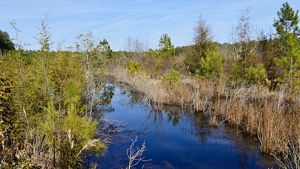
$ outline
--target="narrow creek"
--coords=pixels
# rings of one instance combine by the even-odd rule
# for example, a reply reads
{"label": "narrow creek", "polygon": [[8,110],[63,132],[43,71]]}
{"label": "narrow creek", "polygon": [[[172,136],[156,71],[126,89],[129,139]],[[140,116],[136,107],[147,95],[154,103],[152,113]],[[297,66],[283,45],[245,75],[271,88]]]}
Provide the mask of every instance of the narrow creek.
{"label": "narrow creek", "polygon": [[124,124],[119,133],[113,135],[108,149],[103,156],[92,155],[88,156],[84,159],[85,164],[96,163],[99,168],[106,169],[125,168],[129,162],[126,153],[127,148],[129,148],[132,139],[137,138],[136,146],[141,146],[144,141],[146,145],[146,150],[143,155],[148,161],[139,163],[135,168],[176,169],[218,169],[222,168],[227,169],[232,169],[237,168],[246,169],[277,168],[271,158],[267,157],[260,153],[258,145],[250,138],[244,136],[236,130],[222,125],[216,128],[209,125],[207,116],[202,114],[183,110],[179,107],[166,107],[157,108],[146,103],[144,97],[131,88],[127,86],[116,84],[107,84],[111,88],[112,98],[107,106],[97,107],[102,110],[101,118],[118,123]]}

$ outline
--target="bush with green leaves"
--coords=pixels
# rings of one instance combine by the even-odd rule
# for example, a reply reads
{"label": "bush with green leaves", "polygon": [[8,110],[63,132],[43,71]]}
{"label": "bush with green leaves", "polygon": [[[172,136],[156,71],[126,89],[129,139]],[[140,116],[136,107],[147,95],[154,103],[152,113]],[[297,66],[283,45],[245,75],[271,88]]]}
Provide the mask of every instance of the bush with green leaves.
{"label": "bush with green leaves", "polygon": [[230,74],[230,83],[234,85],[249,84],[247,85],[256,84],[264,84],[269,85],[268,82],[267,73],[264,65],[260,63],[261,64],[245,67],[247,68],[241,67],[243,65],[238,63],[240,62],[237,62],[233,64]]}
{"label": "bush with green leaves", "polygon": [[180,72],[174,69],[172,69],[167,73],[163,76],[164,83],[165,82],[170,84],[174,84],[177,83],[180,79]]}
{"label": "bush with green leaves", "polygon": [[129,73],[133,74],[138,72],[140,69],[140,67],[137,61],[133,60],[130,60],[128,64],[127,68],[129,72]]}
{"label": "bush with green leaves", "polygon": [[9,34],[7,32],[3,31],[0,30],[0,54],[5,53],[11,50],[14,50],[15,48],[14,44],[9,36]]}
{"label": "bush with green leaves", "polygon": [[[87,108],[84,98],[86,80],[84,75],[82,59],[80,53],[73,54],[69,52],[62,52],[50,53],[43,51],[36,53],[30,53],[30,62],[22,56],[24,53],[16,51],[7,54],[0,59],[0,63],[7,66],[0,67],[0,76],[11,81],[11,95],[15,116],[10,122],[13,123],[13,129],[18,137],[27,138],[18,141],[19,146],[17,148],[28,146],[26,150],[17,150],[20,151],[34,151],[29,148],[37,146],[38,153],[41,159],[50,159],[43,161],[36,162],[31,156],[21,157],[17,160],[12,160],[7,163],[9,167],[14,168],[14,164],[18,164],[22,165],[29,162],[33,166],[39,167],[40,165],[53,166],[60,168],[78,168],[81,164],[81,158],[86,152],[96,150],[103,150],[105,146],[101,141],[96,139],[96,130],[97,124],[94,120],[87,118],[85,113]],[[37,145],[30,141],[34,139],[38,141],[45,140]],[[19,129],[18,124],[23,124],[22,131]],[[35,145],[28,145],[29,143]],[[11,142],[12,138],[8,141]]]}
{"label": "bush with green leaves", "polygon": [[223,61],[222,57],[219,53],[218,50],[212,50],[214,51],[209,50],[205,53],[205,57],[202,57],[200,60],[200,66],[199,70],[200,70],[198,75],[203,76],[209,78],[217,79],[221,77],[222,73],[223,65]]}
{"label": "bush with green leaves", "polygon": [[255,67],[251,66],[246,68],[246,72],[245,77],[246,81],[251,83],[254,84],[262,84],[266,82],[267,82],[267,75],[266,70],[263,64],[259,64]]}
{"label": "bush with green leaves", "polygon": [[152,59],[155,59],[159,57],[160,56],[160,52],[156,50],[150,49],[147,51],[147,55],[149,55],[149,56],[154,58]]}
{"label": "bush with green leaves", "polygon": [[186,57],[184,61],[189,71],[193,74],[197,76],[211,78],[216,79],[220,77],[222,72],[223,66],[223,60],[219,52],[218,48],[213,42],[211,34],[211,30],[208,24],[201,18],[200,19],[195,28],[194,45],[185,52]]}
{"label": "bush with green leaves", "polygon": [[89,120],[86,116],[80,115],[82,110],[77,107],[79,103],[71,103],[65,111],[66,115],[62,117],[60,117],[62,113],[54,107],[53,102],[49,102],[48,104],[46,116],[44,120],[38,125],[40,134],[45,136],[46,141],[46,145],[51,148],[54,153],[56,152],[57,156],[52,159],[56,159],[56,163],[57,167],[64,168],[77,168],[81,164],[81,159],[86,152],[97,151],[97,153],[101,153],[106,147],[100,140],[95,138],[98,122],[95,120]]}
{"label": "bush with green leaves", "polygon": [[16,165],[12,166],[10,161],[14,161],[18,148],[14,145],[17,145],[20,141],[24,139],[23,136],[25,135],[18,134],[24,132],[24,126],[21,122],[14,109],[14,103],[12,99],[12,91],[13,87],[10,81],[10,80],[3,78],[2,79],[0,75],[0,155],[1,163],[0,167],[7,168],[16,167]]}

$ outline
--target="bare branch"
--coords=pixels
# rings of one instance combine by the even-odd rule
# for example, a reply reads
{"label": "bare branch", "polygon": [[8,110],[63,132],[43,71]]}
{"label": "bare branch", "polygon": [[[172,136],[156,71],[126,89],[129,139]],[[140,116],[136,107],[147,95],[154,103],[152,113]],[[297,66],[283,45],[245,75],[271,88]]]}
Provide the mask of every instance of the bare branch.
{"label": "bare branch", "polygon": [[136,141],[137,143],[137,137],[135,137],[134,141],[133,139],[131,144],[129,148],[128,150],[127,148],[127,154],[129,161],[128,160],[128,165],[127,169],[131,169],[133,167],[137,165],[141,162],[142,162],[151,161],[149,160],[145,160],[145,158],[143,156],[144,151],[146,151],[145,141],[140,148],[138,147],[134,148]]}

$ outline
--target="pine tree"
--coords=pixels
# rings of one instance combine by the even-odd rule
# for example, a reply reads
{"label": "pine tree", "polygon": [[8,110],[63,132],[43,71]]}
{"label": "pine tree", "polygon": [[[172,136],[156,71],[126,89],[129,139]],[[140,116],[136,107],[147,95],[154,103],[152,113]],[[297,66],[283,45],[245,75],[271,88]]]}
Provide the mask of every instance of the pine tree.
{"label": "pine tree", "polygon": [[163,34],[160,39],[159,44],[159,46],[160,54],[164,56],[171,56],[175,55],[175,49],[173,44],[172,43],[171,39],[168,34]]}
{"label": "pine tree", "polygon": [[3,53],[4,53],[10,50],[14,50],[15,49],[14,44],[10,38],[8,33],[0,30],[0,54]]}
{"label": "pine tree", "polygon": [[275,62],[282,72],[280,76],[277,79],[278,81],[286,83],[291,87],[296,87],[296,88],[300,87],[300,45],[299,40],[300,32],[299,25],[298,27],[299,21],[298,10],[294,11],[290,5],[286,1],[278,13],[277,12],[278,18],[274,23],[274,27],[276,28],[278,41],[279,41],[278,45],[279,55],[275,60]]}
{"label": "pine tree", "polygon": [[197,24],[194,29],[194,44],[188,56],[186,56],[185,63],[187,65],[190,72],[198,76],[203,76],[209,78],[213,78],[218,79],[221,75],[223,67],[223,59],[220,54],[219,52],[219,48],[213,42],[211,30],[209,25],[201,18],[200,18]]}
{"label": "pine tree", "polygon": [[257,59],[255,53],[256,46],[254,42],[252,41],[251,32],[252,32],[250,22],[249,12],[250,11],[246,10],[244,11],[243,11],[239,19],[239,21],[235,29],[235,35],[237,39],[236,43],[235,44],[235,52],[237,57],[236,61],[233,65],[231,71],[230,78],[232,83],[234,84],[238,83],[238,84],[242,83],[247,84],[259,84],[268,78],[265,77],[267,77],[265,67],[262,63],[257,63],[256,61]]}

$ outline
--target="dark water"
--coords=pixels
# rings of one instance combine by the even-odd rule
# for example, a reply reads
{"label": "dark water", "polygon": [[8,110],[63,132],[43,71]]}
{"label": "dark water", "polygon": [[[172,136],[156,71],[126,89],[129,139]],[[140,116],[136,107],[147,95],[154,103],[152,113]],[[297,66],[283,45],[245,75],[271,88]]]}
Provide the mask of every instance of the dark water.
{"label": "dark water", "polygon": [[144,98],[135,92],[119,86],[114,85],[112,91],[114,93],[111,101],[106,107],[99,107],[99,109],[110,110],[103,112],[102,118],[109,120],[121,122],[125,124],[120,133],[113,135],[112,142],[104,156],[98,158],[95,154],[84,158],[85,164],[96,163],[99,168],[107,169],[116,168],[125,168],[128,162],[126,153],[126,149],[130,146],[131,140],[137,136],[138,141],[135,145],[140,146],[144,141],[146,144],[146,150],[144,154],[144,158],[152,161],[142,162],[135,168],[143,168],[187,169],[191,168],[200,169],[218,169],[223,168],[231,169],[238,168],[245,169],[268,168],[276,168],[271,160],[259,153],[257,145],[249,138],[245,137],[237,131],[223,126],[216,128],[210,127],[207,116],[201,114],[182,110],[177,107],[166,107],[158,109],[145,103]]}

